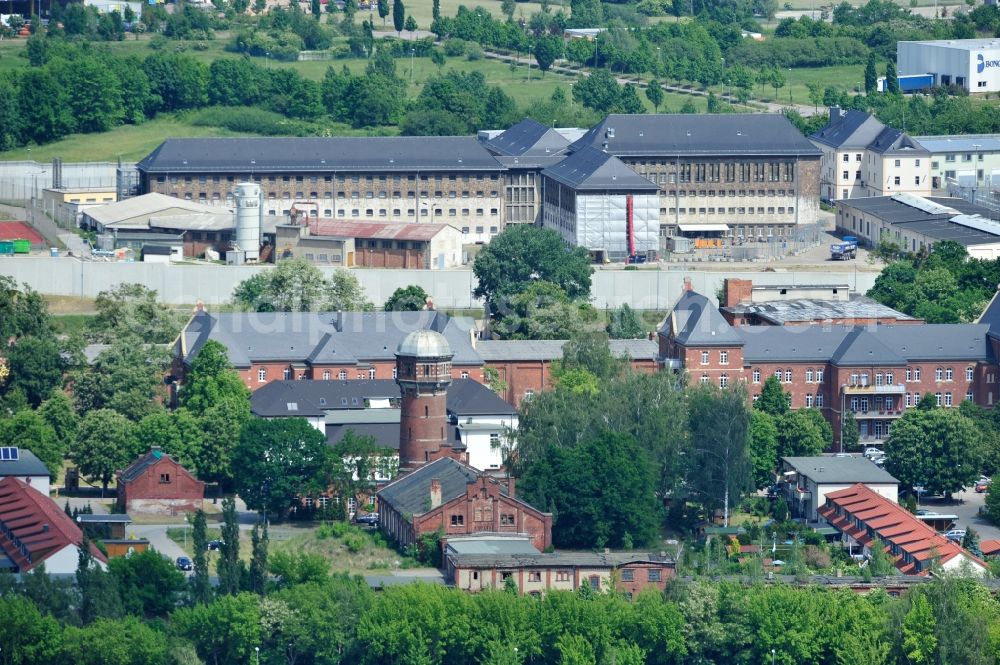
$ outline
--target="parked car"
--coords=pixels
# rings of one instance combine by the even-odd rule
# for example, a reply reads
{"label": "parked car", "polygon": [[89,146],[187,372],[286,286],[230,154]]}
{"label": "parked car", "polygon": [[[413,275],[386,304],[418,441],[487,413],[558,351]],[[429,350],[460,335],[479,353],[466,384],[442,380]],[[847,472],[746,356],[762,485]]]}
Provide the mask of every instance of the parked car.
{"label": "parked car", "polygon": [[966,529],[953,529],[945,533],[944,532],[945,537],[954,542],[960,543],[966,534]]}
{"label": "parked car", "polygon": [[183,571],[189,571],[193,570],[193,563],[190,558],[185,556],[181,556],[176,558],[176,564],[177,568]]}
{"label": "parked car", "polygon": [[379,518],[377,514],[357,514],[354,520],[357,524],[375,527],[379,526]]}
{"label": "parked car", "polygon": [[884,457],[885,455],[884,451],[878,447],[869,446],[864,449],[864,456],[870,459],[874,457]]}
{"label": "parked car", "polygon": [[206,544],[206,549],[210,551],[217,551],[221,550],[222,544],[223,544],[221,540],[209,540]]}
{"label": "parked car", "polygon": [[990,487],[992,481],[988,478],[982,478],[975,483],[974,489],[976,493],[985,493]]}
{"label": "parked car", "polygon": [[924,509],[920,509],[915,512],[915,516],[922,517],[935,517],[939,516],[939,513],[935,511]]}

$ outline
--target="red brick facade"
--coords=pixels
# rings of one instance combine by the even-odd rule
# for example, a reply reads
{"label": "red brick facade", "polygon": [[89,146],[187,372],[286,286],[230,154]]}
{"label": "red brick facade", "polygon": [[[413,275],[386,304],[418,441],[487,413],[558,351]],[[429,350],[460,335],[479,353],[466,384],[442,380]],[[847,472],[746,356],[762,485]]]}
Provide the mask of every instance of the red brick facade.
{"label": "red brick facade", "polygon": [[127,513],[148,513],[178,515],[196,511],[202,507],[205,483],[197,479],[181,465],[168,455],[160,453],[157,448],[135,461],[128,469],[119,473],[118,492],[118,506]]}
{"label": "red brick facade", "polygon": [[[551,373],[552,361],[548,360],[522,360],[518,361],[495,361],[487,362],[485,367],[496,369],[500,380],[506,384],[506,391],[500,396],[509,403],[518,407],[525,396],[552,389],[552,377]],[[657,362],[652,359],[631,359],[631,366],[636,371],[650,373],[657,371],[658,367]],[[482,383],[483,378],[472,376]]]}

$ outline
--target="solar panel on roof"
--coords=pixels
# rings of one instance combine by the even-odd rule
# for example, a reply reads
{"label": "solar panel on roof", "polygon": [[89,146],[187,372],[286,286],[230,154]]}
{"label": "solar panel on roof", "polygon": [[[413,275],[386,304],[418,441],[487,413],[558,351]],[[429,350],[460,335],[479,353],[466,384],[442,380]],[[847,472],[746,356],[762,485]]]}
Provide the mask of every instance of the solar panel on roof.
{"label": "solar panel on roof", "polygon": [[0,447],[0,461],[17,461],[19,458],[19,449],[16,447]]}

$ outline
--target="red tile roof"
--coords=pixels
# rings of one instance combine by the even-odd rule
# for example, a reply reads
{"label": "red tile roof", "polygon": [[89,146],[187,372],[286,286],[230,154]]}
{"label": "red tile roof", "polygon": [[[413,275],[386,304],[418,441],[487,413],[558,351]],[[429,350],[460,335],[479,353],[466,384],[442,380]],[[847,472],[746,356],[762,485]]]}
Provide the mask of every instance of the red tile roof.
{"label": "red tile roof", "polygon": [[[961,555],[985,568],[986,563],[935,531],[928,525],[894,502],[884,497],[862,484],[856,484],[848,488],[826,494],[826,504],[817,511],[840,531],[849,535],[864,546],[871,546],[874,539],[868,532],[868,528],[873,529],[877,537],[885,544],[887,553],[894,557],[896,567],[905,574],[929,574],[929,568],[922,568],[917,564],[936,557],[942,564]],[[898,555],[891,554],[893,545],[900,551]],[[862,528],[857,527],[855,519],[861,520]],[[844,510],[844,515],[838,515],[837,508]]]}
{"label": "red tile roof", "polygon": [[[82,531],[64,511],[52,500],[16,477],[7,477],[0,481],[0,551],[12,560],[21,572],[27,572],[50,556],[71,544],[80,545],[83,540]],[[91,550],[95,558],[106,562],[106,557],[91,543]]]}
{"label": "red tile roof", "polygon": [[393,240],[430,241],[444,229],[448,228],[448,224],[420,223],[381,223],[333,220],[329,219],[320,219],[310,222],[310,232],[315,235],[325,236]]}
{"label": "red tile roof", "polygon": [[1000,540],[991,539],[981,541],[980,548],[984,556],[992,556],[1000,553]]}

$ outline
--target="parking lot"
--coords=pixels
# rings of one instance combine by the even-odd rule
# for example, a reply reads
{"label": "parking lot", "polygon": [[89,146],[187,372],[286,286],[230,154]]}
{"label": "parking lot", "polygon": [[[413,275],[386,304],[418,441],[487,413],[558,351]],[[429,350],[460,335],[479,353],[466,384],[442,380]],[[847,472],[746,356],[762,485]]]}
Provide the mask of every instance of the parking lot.
{"label": "parking lot", "polygon": [[954,514],[959,517],[955,528],[966,529],[970,526],[979,534],[981,539],[1000,539],[1000,528],[984,520],[978,516],[979,509],[984,505],[985,495],[976,493],[971,489],[955,494],[951,500],[927,498],[918,503],[920,507],[944,514]]}

